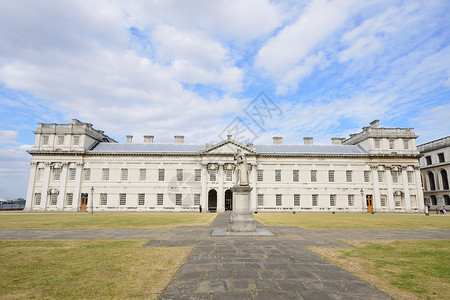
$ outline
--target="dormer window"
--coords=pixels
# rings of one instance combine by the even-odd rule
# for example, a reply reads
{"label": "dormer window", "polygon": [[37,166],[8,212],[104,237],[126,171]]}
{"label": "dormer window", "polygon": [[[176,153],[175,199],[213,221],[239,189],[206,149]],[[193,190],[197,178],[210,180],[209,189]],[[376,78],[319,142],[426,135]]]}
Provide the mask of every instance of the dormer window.
{"label": "dormer window", "polygon": [[73,139],[73,145],[79,145],[80,139],[80,137],[78,136],[74,136]]}
{"label": "dormer window", "polygon": [[58,145],[64,145],[64,136],[58,136]]}
{"label": "dormer window", "polygon": [[49,136],[43,136],[43,145],[48,145],[49,140]]}
{"label": "dormer window", "polygon": [[375,148],[380,148],[380,140],[379,139],[375,139]]}
{"label": "dormer window", "polygon": [[407,140],[402,141],[404,142],[404,147],[405,151],[407,149],[409,149],[409,141]]}
{"label": "dormer window", "polygon": [[389,145],[390,149],[394,149],[395,148],[394,145],[394,140],[389,140]]}

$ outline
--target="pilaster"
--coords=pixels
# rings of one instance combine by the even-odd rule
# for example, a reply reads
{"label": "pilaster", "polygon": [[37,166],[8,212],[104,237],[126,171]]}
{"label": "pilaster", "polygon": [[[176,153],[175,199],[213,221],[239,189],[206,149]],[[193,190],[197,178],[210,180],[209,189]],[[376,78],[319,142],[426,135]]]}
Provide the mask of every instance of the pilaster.
{"label": "pilaster", "polygon": [[207,200],[208,202],[207,195],[207,164],[201,164],[201,200],[202,212],[208,212],[208,205]]}
{"label": "pilaster", "polygon": [[410,192],[407,177],[407,168],[408,167],[404,166],[398,169],[401,171],[401,174],[403,182],[403,188],[405,204],[405,208],[407,212],[410,212],[411,211],[411,207]]}
{"label": "pilaster", "polygon": [[387,198],[388,203],[389,211],[395,211],[395,205],[393,195],[393,184],[391,170],[392,170],[392,166],[390,165],[386,165],[385,168],[386,179],[387,185]]}
{"label": "pilaster", "polygon": [[223,212],[224,210],[224,187],[223,189],[224,183],[224,165],[223,163],[219,163],[219,184],[217,196],[217,211],[219,212]]}
{"label": "pilaster", "polygon": [[372,165],[371,168],[373,184],[374,196],[373,202],[374,204],[374,210],[380,210],[381,212],[381,202],[379,185],[378,178],[378,166],[376,165]]}
{"label": "pilaster", "polygon": [[253,164],[251,164],[251,184],[253,187],[252,191],[250,193],[250,210],[252,211],[256,211],[257,207],[257,164],[255,163]]}
{"label": "pilaster", "polygon": [[[80,193],[81,189],[81,185],[82,175],[84,163],[83,162],[79,162],[77,163],[76,164],[76,177],[75,186],[76,188],[73,196],[72,211],[78,211],[80,207],[80,199],[81,195]],[[92,181],[92,177],[91,175],[91,179]]]}
{"label": "pilaster", "polygon": [[416,187],[416,198],[419,210],[419,211],[423,212],[424,210],[424,195],[421,180],[420,170],[420,166],[414,166],[415,181]]}
{"label": "pilaster", "polygon": [[39,210],[43,211],[47,210],[48,206],[48,193],[50,180],[51,176],[52,166],[50,162],[47,162],[43,165],[45,165],[44,172],[44,186],[43,186],[41,202],[40,208]]}
{"label": "pilaster", "polygon": [[31,165],[29,179],[27,191],[26,203],[25,206],[24,211],[31,211],[31,208],[33,204],[34,196],[34,189],[36,177],[37,169],[37,165],[39,165],[35,162],[31,162],[30,165]]}
{"label": "pilaster", "polygon": [[61,166],[62,167],[61,172],[60,185],[59,190],[60,192],[58,196],[57,205],[57,210],[63,210],[65,205],[66,190],[67,180],[67,176],[69,167],[69,163],[62,163]]}

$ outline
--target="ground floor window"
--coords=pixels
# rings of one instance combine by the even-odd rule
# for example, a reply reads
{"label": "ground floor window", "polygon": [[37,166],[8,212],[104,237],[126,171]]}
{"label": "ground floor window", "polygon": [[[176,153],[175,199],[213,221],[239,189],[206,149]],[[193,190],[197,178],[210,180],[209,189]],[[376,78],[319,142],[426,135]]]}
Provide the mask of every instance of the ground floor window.
{"label": "ground floor window", "polygon": [[257,199],[258,197],[258,206],[264,206],[264,195],[262,194],[258,194]]}
{"label": "ground floor window", "polygon": [[57,202],[58,194],[51,194],[51,205],[57,205]]}
{"label": "ground floor window", "polygon": [[200,204],[200,194],[194,194],[194,204],[195,206],[199,206]]}
{"label": "ground floor window", "polygon": [[354,203],[355,195],[351,194],[353,195],[348,195],[348,206],[354,206]]}
{"label": "ground floor window", "polygon": [[73,193],[67,193],[66,198],[67,205],[71,206],[73,203]]}
{"label": "ground floor window", "polygon": [[330,195],[330,206],[336,206],[336,195]]}
{"label": "ground floor window", "polygon": [[138,195],[138,205],[145,205],[145,194],[141,193],[139,194]]}
{"label": "ground floor window", "polygon": [[120,194],[119,195],[119,200],[120,200],[119,204],[122,205],[126,205],[126,194],[122,193]]}
{"label": "ground floor window", "polygon": [[410,195],[410,201],[411,207],[415,207],[417,206],[416,197],[415,195]]}
{"label": "ground floor window", "polygon": [[157,205],[163,205],[163,194],[157,194]]}
{"label": "ground floor window", "polygon": [[107,194],[105,193],[101,193],[100,196],[101,205],[107,205]]}
{"label": "ground floor window", "polygon": [[280,194],[276,194],[276,206],[282,206],[282,195]]}
{"label": "ground floor window", "polygon": [[40,205],[41,203],[41,193],[35,193],[35,205]]}
{"label": "ground floor window", "polygon": [[313,194],[312,197],[312,206],[318,206],[318,196],[317,194]]}
{"label": "ground floor window", "polygon": [[300,195],[298,194],[294,194],[294,206],[300,206]]}
{"label": "ground floor window", "polygon": [[380,198],[380,202],[382,203],[380,203],[382,207],[385,207],[387,202],[387,196],[385,195],[381,195]]}
{"label": "ground floor window", "polygon": [[176,194],[176,205],[182,205],[182,194]]}
{"label": "ground floor window", "polygon": [[395,206],[397,207],[401,207],[402,197],[401,195],[396,195],[394,196]]}

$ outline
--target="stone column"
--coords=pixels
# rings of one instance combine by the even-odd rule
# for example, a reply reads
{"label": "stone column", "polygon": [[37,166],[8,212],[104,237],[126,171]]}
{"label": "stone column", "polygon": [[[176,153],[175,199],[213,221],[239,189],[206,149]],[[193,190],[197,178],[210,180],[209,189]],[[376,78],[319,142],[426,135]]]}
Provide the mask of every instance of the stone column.
{"label": "stone column", "polygon": [[381,212],[381,205],[380,192],[378,178],[378,166],[376,165],[372,165],[371,168],[373,183],[374,197],[373,201],[374,205],[374,211],[378,210],[378,208]]}
{"label": "stone column", "polygon": [[251,191],[250,198],[251,196],[250,203],[250,209],[252,212],[256,211],[257,207],[257,164],[255,163],[251,165],[251,185],[253,186],[253,190]]}
{"label": "stone column", "polygon": [[407,167],[401,167],[401,170],[399,167],[399,171],[401,171],[402,178],[403,182],[404,198],[405,204],[405,208],[407,212],[410,212],[411,210],[410,192],[407,177]]}
{"label": "stone column", "polygon": [[[31,211],[31,208],[33,204],[34,196],[34,189],[36,178],[37,168],[38,164],[35,162],[31,162],[30,164],[31,166],[27,191],[26,203],[25,206],[24,211]],[[41,200],[42,202],[42,197]]]}
{"label": "stone column", "polygon": [[415,180],[416,188],[416,199],[420,213],[424,211],[424,198],[423,189],[421,184],[420,167],[421,166],[414,166]]}
{"label": "stone column", "polygon": [[393,195],[393,184],[391,171],[392,167],[390,165],[386,165],[385,168],[386,179],[387,185],[387,191],[388,195],[387,196],[389,211],[395,211],[395,205]]}
{"label": "stone column", "polygon": [[57,210],[60,211],[64,210],[65,201],[66,193],[67,176],[69,167],[69,163],[62,163],[61,166],[61,172],[59,193],[57,203]]}
{"label": "stone column", "polygon": [[39,210],[43,211],[47,210],[48,202],[48,197],[49,184],[53,167],[52,167],[51,163],[47,162],[45,163],[44,174],[44,183],[42,191],[42,195],[40,208]]}
{"label": "stone column", "polygon": [[202,172],[201,179],[201,200],[202,212],[205,212],[205,214],[208,210],[208,201],[207,197],[208,193],[207,188],[207,164],[202,164],[201,167],[201,174]]}
{"label": "stone column", "polygon": [[219,168],[219,184],[217,196],[217,212],[223,212],[224,210],[224,187],[223,189],[224,183],[224,166],[223,162],[218,164]]}
{"label": "stone column", "polygon": [[[80,195],[81,187],[81,181],[83,174],[82,175],[84,163],[83,162],[79,162],[77,163],[76,164],[76,172],[75,189],[73,197],[72,211],[78,211],[80,207],[80,201],[81,193]],[[92,168],[91,171],[91,179],[89,180],[92,180]]]}

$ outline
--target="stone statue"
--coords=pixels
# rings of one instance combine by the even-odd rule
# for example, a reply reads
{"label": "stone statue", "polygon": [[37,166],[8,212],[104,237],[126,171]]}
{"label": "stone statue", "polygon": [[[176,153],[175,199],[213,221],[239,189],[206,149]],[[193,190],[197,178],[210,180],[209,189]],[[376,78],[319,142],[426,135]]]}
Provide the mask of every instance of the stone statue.
{"label": "stone statue", "polygon": [[235,163],[236,169],[235,167],[236,173],[236,186],[247,186],[249,185],[248,174],[248,166],[246,158],[244,154],[245,153],[242,153],[241,149],[237,149],[237,152],[234,157]]}

